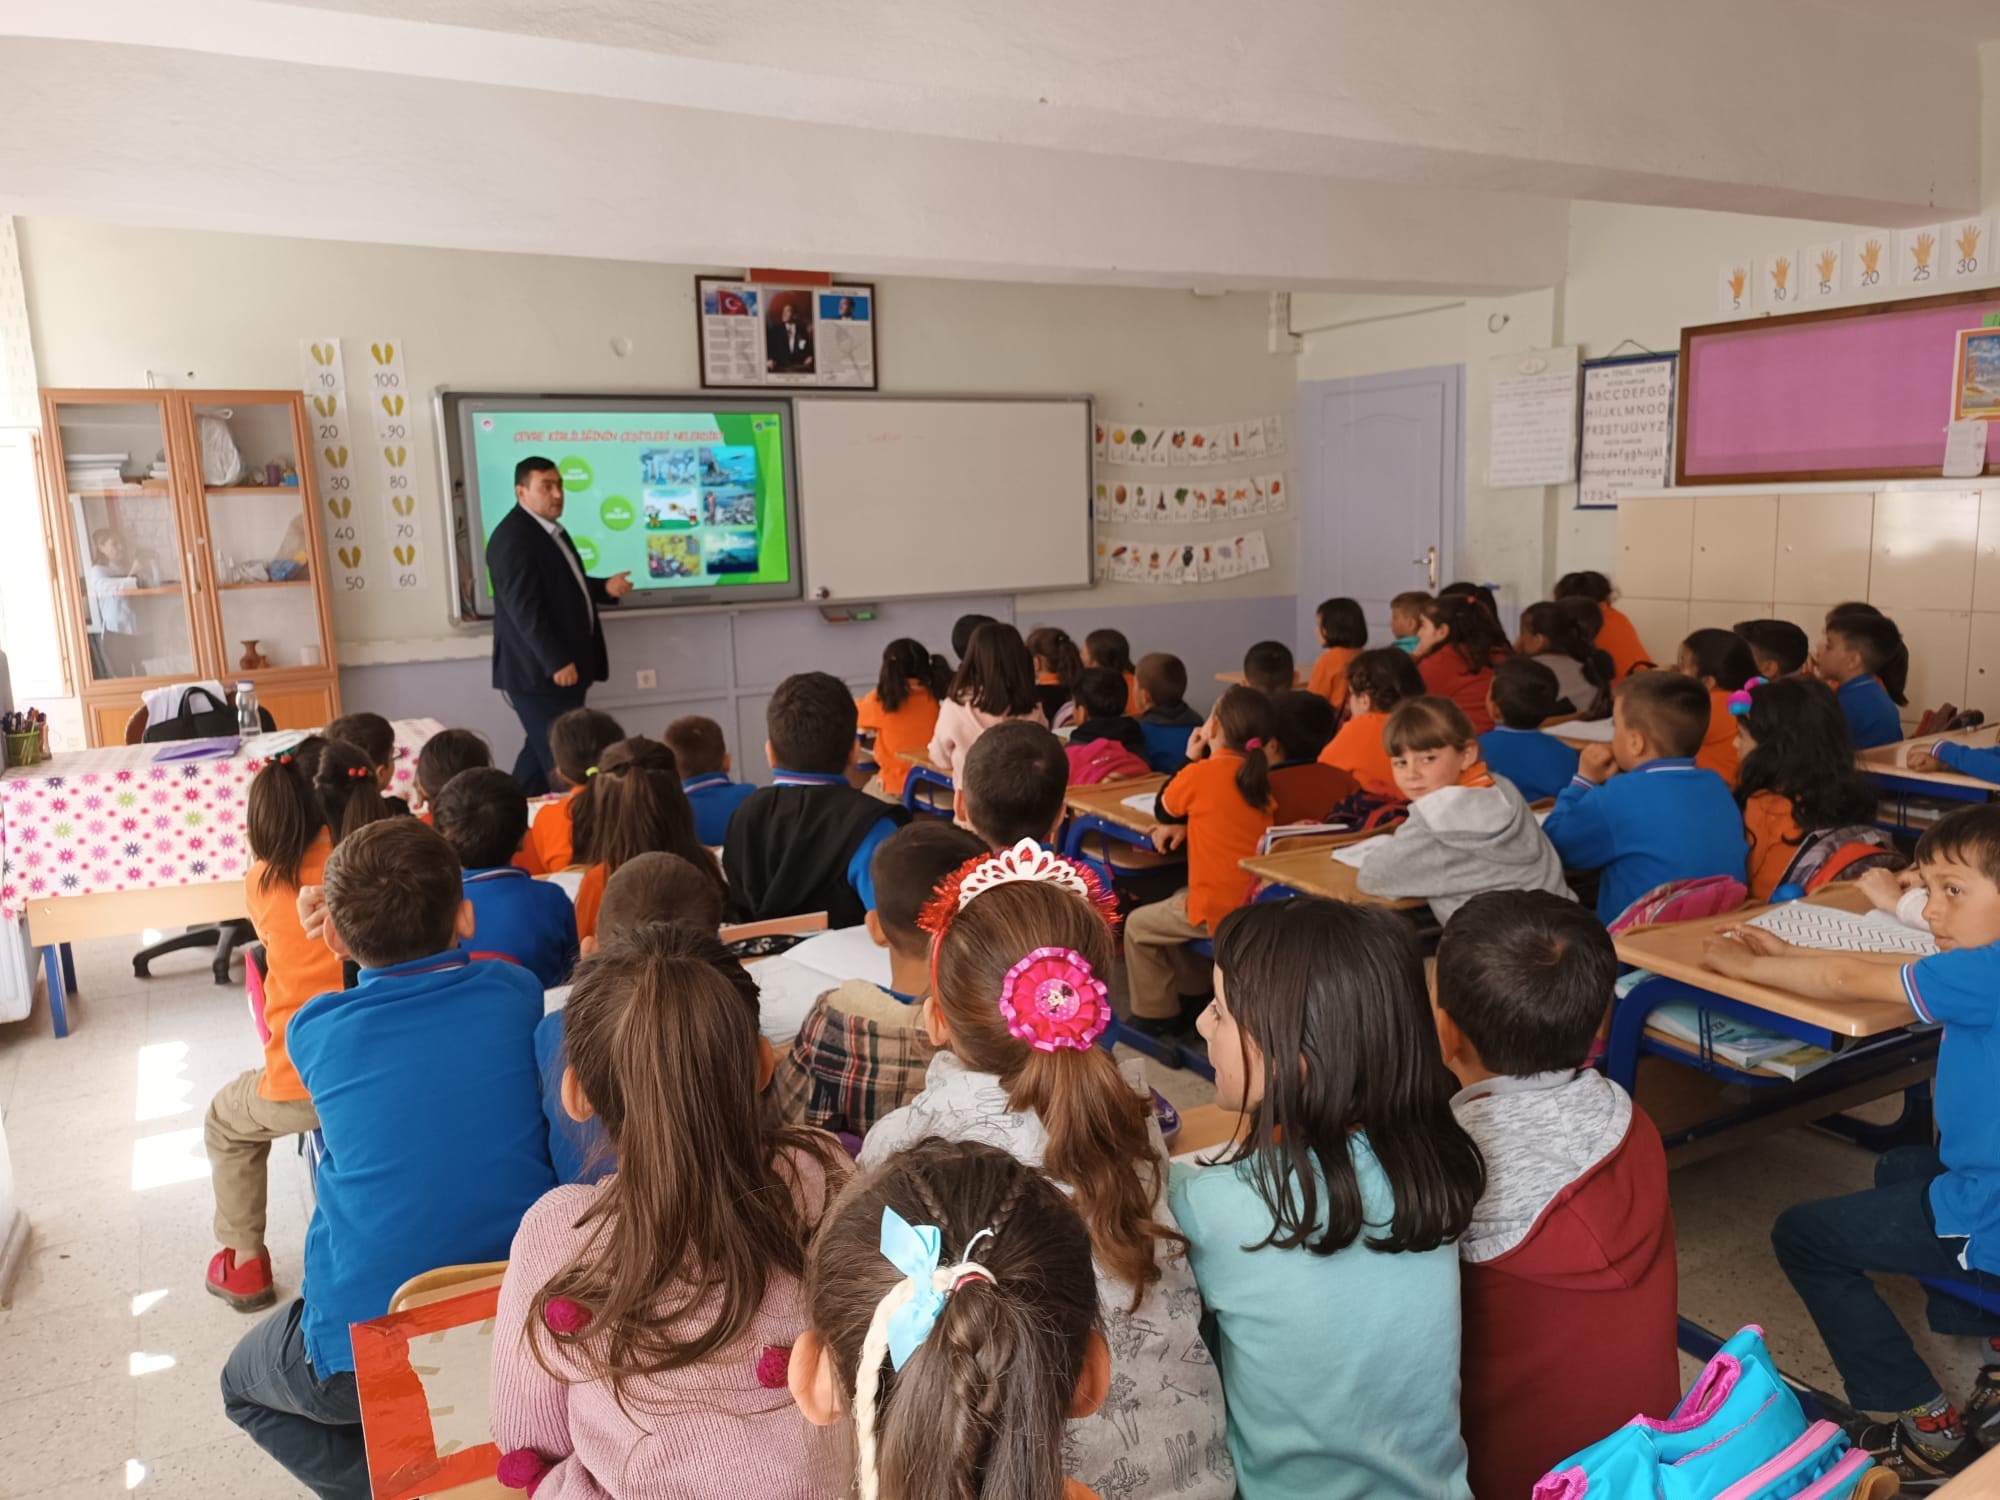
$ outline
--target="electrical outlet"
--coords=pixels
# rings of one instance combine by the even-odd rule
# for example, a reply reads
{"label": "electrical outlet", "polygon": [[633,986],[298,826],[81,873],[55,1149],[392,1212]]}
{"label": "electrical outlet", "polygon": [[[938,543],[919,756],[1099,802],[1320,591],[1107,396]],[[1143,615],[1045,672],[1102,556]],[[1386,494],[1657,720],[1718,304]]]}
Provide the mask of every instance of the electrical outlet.
{"label": "electrical outlet", "polygon": [[636,675],[636,685],[638,690],[649,690],[657,688],[657,672],[653,669],[644,669],[638,671]]}

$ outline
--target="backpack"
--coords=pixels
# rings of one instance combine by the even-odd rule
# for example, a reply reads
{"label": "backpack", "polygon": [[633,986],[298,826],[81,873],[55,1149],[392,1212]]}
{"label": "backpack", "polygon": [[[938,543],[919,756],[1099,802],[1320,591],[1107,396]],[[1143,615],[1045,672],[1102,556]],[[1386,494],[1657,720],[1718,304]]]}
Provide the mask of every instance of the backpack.
{"label": "backpack", "polygon": [[1874,825],[1858,824],[1813,831],[1803,837],[1797,851],[1780,878],[1780,884],[1797,884],[1809,893],[1836,881],[1856,879],[1864,871],[1875,868],[1900,869],[1905,862],[1888,835]]}
{"label": "backpack", "polygon": [[1748,890],[1742,881],[1730,876],[1710,876],[1666,882],[1648,891],[1636,899],[1607,926],[1613,937],[1634,927],[1698,920],[1726,913],[1744,905],[1748,898]]}

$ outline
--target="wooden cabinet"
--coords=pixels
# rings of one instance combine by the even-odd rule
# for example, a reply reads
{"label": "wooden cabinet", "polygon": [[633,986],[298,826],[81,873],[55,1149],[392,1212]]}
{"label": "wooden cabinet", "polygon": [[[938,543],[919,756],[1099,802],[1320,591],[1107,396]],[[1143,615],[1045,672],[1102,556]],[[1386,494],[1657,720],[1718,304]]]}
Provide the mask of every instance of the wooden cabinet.
{"label": "wooden cabinet", "polygon": [[339,713],[338,683],[315,494],[303,397],[280,391],[51,391],[43,392],[46,513],[56,560],[57,592],[84,722],[92,744],[121,744],[127,722],[148,689],[193,680],[250,681],[281,728],[312,728]]}

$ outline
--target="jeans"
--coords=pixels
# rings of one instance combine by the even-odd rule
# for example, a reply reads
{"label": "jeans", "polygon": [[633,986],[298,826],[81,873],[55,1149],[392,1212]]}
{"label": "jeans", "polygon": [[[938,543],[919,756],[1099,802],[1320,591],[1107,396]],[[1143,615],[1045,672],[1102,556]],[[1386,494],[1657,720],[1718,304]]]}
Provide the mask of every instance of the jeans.
{"label": "jeans", "polygon": [[296,1300],[272,1313],[244,1336],[226,1363],[220,1382],[226,1415],[292,1475],[325,1500],[369,1500],[371,1492],[355,1377],[351,1370],[320,1379],[307,1358],[301,1326],[303,1300]]}
{"label": "jeans", "polygon": [[[1895,1149],[1878,1157],[1873,1190],[1800,1204],[1779,1216],[1771,1236],[1778,1261],[1810,1312],[1843,1380],[1850,1403],[1863,1411],[1894,1413],[1928,1402],[1940,1393],[1940,1384],[1918,1355],[1912,1341],[1879,1294],[1869,1273],[1891,1273],[1975,1283],[1987,1291],[2000,1290],[2000,1277],[1967,1270],[1957,1262],[1964,1240],[1938,1238],[1928,1192],[1931,1181],[1944,1171],[1934,1146]],[[1927,1316],[1933,1331],[1958,1337],[2000,1334],[2000,1320],[1962,1300],[1931,1291]]]}
{"label": "jeans", "polygon": [[530,797],[539,796],[551,791],[551,779],[556,769],[549,743],[549,726],[566,711],[584,706],[589,688],[589,683],[580,681],[572,687],[564,688],[553,685],[533,693],[510,692],[503,695],[521,723],[527,739],[513,766],[512,775]]}

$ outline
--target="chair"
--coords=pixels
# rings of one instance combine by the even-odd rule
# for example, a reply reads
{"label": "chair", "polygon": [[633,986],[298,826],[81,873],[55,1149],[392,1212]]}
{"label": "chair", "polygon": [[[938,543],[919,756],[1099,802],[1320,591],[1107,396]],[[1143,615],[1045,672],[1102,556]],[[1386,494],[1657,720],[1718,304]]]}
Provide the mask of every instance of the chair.
{"label": "chair", "polygon": [[[418,1275],[405,1282],[392,1296],[388,1312],[394,1313],[498,1285],[507,1267],[506,1260],[441,1267]],[[520,1500],[522,1492],[502,1486],[496,1477],[489,1476],[472,1482],[433,1491],[434,1500]]]}

